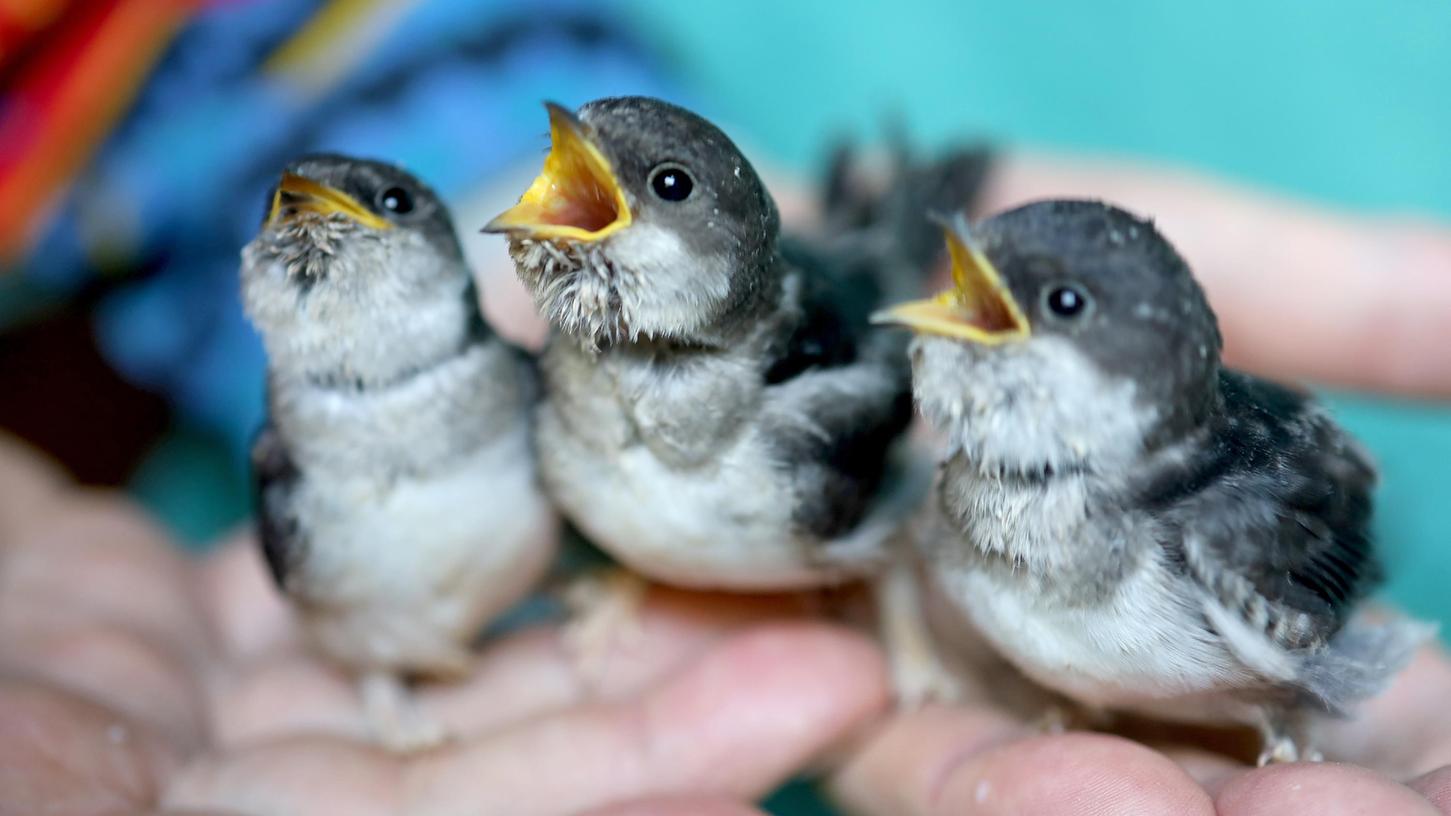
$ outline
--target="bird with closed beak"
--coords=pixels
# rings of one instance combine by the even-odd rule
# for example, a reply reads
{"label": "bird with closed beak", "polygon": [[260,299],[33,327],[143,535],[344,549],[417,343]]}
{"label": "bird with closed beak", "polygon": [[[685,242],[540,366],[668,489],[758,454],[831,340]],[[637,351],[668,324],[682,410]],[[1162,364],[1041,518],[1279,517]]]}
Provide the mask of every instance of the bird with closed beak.
{"label": "bird with closed beak", "polygon": [[916,403],[948,444],[918,543],[925,573],[952,611],[1030,679],[1092,710],[1131,712],[1161,719],[1256,726],[1263,736],[1261,762],[1315,758],[1314,725],[1325,716],[1344,715],[1385,686],[1429,634],[1428,626],[1400,619],[1374,624],[1355,613],[1379,574],[1369,525],[1375,472],[1359,446],[1307,395],[1221,366],[1217,321],[1186,263],[1152,223],[1102,202],[1059,200],[1028,204],[971,227],[961,218],[945,222],[955,286],[939,297],[897,305],[876,318],[915,331],[911,352]]}
{"label": "bird with closed beak", "polygon": [[[541,173],[517,204],[484,228],[507,236],[517,271],[555,331],[540,361],[546,396],[539,409],[536,442],[544,482],[566,516],[602,548],[644,576],[683,587],[754,591],[815,587],[862,576],[882,564],[885,542],[919,499],[926,479],[911,479],[898,445],[912,417],[905,338],[870,327],[870,312],[919,288],[930,262],[896,246],[891,230],[865,228],[841,241],[808,243],[781,238],[777,206],[748,160],[722,130],[690,111],[653,98],[625,97],[592,101],[575,112],[549,104],[552,145]],[[949,159],[963,188],[944,191],[966,204],[983,172],[984,154],[964,151]]]}
{"label": "bird with closed beak", "polygon": [[472,278],[445,205],[429,187],[402,169],[380,162],[329,154],[304,157],[285,169],[260,232],[242,252],[241,281],[245,311],[261,334],[268,357],[268,418],[253,448],[260,540],[268,565],[320,653],[358,674],[365,712],[380,741],[398,751],[426,747],[448,736],[417,708],[404,681],[415,677],[456,678],[471,668],[470,644],[487,622],[523,596],[549,566],[555,541],[556,517],[537,483],[529,439],[530,413],[538,391],[531,360],[491,332],[483,321]]}

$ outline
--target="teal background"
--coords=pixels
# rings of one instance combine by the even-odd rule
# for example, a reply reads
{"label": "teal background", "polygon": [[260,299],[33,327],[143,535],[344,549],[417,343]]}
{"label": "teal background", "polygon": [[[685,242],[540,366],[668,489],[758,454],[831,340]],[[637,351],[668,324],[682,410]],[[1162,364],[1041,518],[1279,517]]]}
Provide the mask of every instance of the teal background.
{"label": "teal background", "polygon": [[[624,5],[647,36],[671,48],[706,113],[732,125],[764,158],[805,171],[815,168],[826,135],[879,133],[884,114],[901,115],[919,141],[930,145],[964,133],[985,135],[1001,143],[1064,151],[1129,155],[1206,170],[1230,179],[1356,210],[1424,214],[1451,223],[1451,3],[1444,0],[1169,2],[1150,0],[1096,0],[1092,2],[907,2],[744,0],[714,3],[629,0]],[[1337,416],[1373,450],[1383,470],[1377,523],[1391,576],[1385,595],[1418,615],[1451,622],[1451,408],[1347,394],[1328,394]]]}

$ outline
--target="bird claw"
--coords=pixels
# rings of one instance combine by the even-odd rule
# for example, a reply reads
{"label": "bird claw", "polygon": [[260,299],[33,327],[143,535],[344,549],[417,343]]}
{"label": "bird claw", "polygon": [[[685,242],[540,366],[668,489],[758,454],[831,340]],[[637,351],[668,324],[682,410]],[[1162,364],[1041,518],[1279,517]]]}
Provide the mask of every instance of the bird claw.
{"label": "bird claw", "polygon": [[611,568],[600,573],[579,577],[564,590],[564,600],[570,611],[570,619],[565,625],[562,633],[563,645],[584,685],[592,690],[599,687],[606,673],[611,655],[620,647],[638,641],[642,635],[641,610],[648,588],[646,581],[638,575],[623,568]]}
{"label": "bird claw", "polygon": [[1324,762],[1324,756],[1320,751],[1307,747],[1303,748],[1293,739],[1287,736],[1280,736],[1271,740],[1267,741],[1258,758],[1257,765],[1263,767],[1272,764],[1302,762]]}
{"label": "bird claw", "polygon": [[1301,715],[1294,712],[1284,713],[1267,712],[1260,726],[1263,742],[1262,750],[1257,761],[1259,768],[1271,764],[1301,762],[1320,762],[1324,760],[1323,754],[1311,747],[1312,737],[1311,723]]}
{"label": "bird claw", "polygon": [[377,673],[365,676],[359,684],[365,719],[373,738],[386,749],[397,754],[415,753],[439,747],[452,739],[452,735],[440,724],[424,712],[410,691],[399,678],[390,674]]}
{"label": "bird claw", "polygon": [[1045,735],[1057,736],[1065,733],[1070,730],[1073,719],[1071,714],[1064,706],[1054,704],[1045,708],[1034,724],[1036,730]]}

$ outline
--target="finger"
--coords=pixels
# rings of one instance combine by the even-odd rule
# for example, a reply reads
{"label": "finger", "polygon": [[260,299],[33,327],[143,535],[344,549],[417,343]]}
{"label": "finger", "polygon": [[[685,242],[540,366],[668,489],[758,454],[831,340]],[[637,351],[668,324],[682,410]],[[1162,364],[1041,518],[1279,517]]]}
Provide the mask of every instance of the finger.
{"label": "finger", "polygon": [[1072,734],[1055,737],[1033,736],[1001,714],[978,708],[930,709],[896,718],[830,780],[832,796],[851,813],[911,816],[971,812],[1033,813],[1037,814],[1138,813],[1213,814],[1210,797],[1178,766],[1153,750],[1120,738],[1093,734]]}
{"label": "finger", "polygon": [[0,681],[0,783],[0,791],[5,791],[0,813],[149,812],[157,794],[159,781],[177,761],[170,745],[142,725],[83,698],[48,686],[12,680]]}
{"label": "finger", "polygon": [[1237,761],[1226,755],[1201,746],[1180,744],[1164,745],[1148,743],[1149,747],[1162,753],[1177,764],[1202,787],[1212,793],[1218,791],[1225,781],[1243,772],[1246,768],[1244,763]]}
{"label": "finger", "polygon": [[1318,816],[1335,816],[1357,814],[1437,815],[1438,811],[1427,799],[1410,788],[1396,783],[1365,768],[1331,763],[1296,763],[1270,766],[1248,772],[1226,783],[1215,799],[1221,816],[1278,816],[1289,813],[1312,813]]}
{"label": "finger", "polygon": [[308,812],[325,801],[331,812],[365,814],[407,812],[546,814],[575,813],[608,804],[675,795],[714,796],[746,800],[769,790],[809,758],[885,706],[885,670],[876,651],[858,635],[818,624],[790,624],[762,628],[733,637],[642,698],[587,706],[423,755],[401,760],[357,741],[321,736],[293,737],[198,761],[176,775],[162,802],[173,809],[235,807],[247,812]]}
{"label": "finger", "polygon": [[403,812],[426,812],[424,807],[406,811],[402,803],[400,759],[360,741],[324,735],[303,735],[249,746],[235,751],[198,758],[170,776],[160,798],[163,812],[219,811],[228,813],[265,814],[279,813],[310,814],[335,813],[353,816],[386,816]]}
{"label": "finger", "polygon": [[[457,737],[482,734],[586,702],[620,699],[640,692],[698,657],[728,635],[759,623],[804,617],[806,608],[800,598],[791,596],[748,596],[684,592],[654,586],[644,601],[637,624],[612,642],[603,664],[607,670],[583,683],[577,659],[562,646],[558,627],[538,627],[518,632],[485,647],[468,676],[458,683],[428,683],[418,687],[419,699],[427,715]],[[367,730],[353,683],[338,668],[325,664],[301,649],[271,649],[237,666],[234,677],[218,679],[213,707],[217,738],[225,744],[237,744],[302,731],[358,736]],[[241,611],[247,603],[241,594],[233,600]],[[242,652],[260,651],[248,646]]]}
{"label": "finger", "polygon": [[669,797],[623,803],[589,810],[581,816],[764,816],[762,811],[737,802],[721,799],[708,799],[692,797]]}
{"label": "finger", "polygon": [[[887,699],[885,672],[878,651],[857,634],[818,624],[785,624],[762,627],[733,637],[642,698],[574,710],[420,761],[410,774],[409,788],[423,795],[467,791],[460,805],[473,812],[505,812],[526,792],[547,805],[541,812],[569,812],[634,797],[691,793],[749,799],[768,791],[801,765],[881,710]],[[540,788],[539,780],[568,767],[570,785]]]}
{"label": "finger", "polygon": [[231,535],[194,568],[209,625],[215,634],[217,649],[224,658],[233,663],[260,659],[270,654],[299,651],[302,645],[292,613],[267,569],[255,536],[249,529]]}
{"label": "finger", "polygon": [[432,684],[423,689],[424,706],[444,721],[455,723],[467,733],[477,733],[586,702],[623,699],[636,694],[697,659],[728,636],[763,623],[804,619],[809,611],[801,596],[686,592],[661,586],[651,586],[634,622],[608,644],[598,672],[591,666],[588,682],[582,680],[579,658],[564,647],[559,627],[528,630],[485,649],[472,675],[462,684]]}
{"label": "finger", "polygon": [[1451,396],[1451,356],[1427,351],[1451,347],[1451,274],[1451,229],[1400,219],[1353,218],[1276,197],[1215,182],[1188,173],[1115,162],[1059,159],[1036,155],[1008,154],[1000,158],[983,196],[983,211],[994,212],[1037,198],[1066,196],[1104,198],[1156,219],[1194,268],[1222,321],[1228,362],[1265,375],[1353,387],[1441,397]]}
{"label": "finger", "polygon": [[[19,520],[37,517],[69,487],[69,481],[57,465],[12,436],[0,432],[0,526],[0,533],[12,528]],[[0,550],[4,548],[14,539],[14,533],[0,534]]]}
{"label": "finger", "polygon": [[11,540],[0,575],[0,661],[12,672],[62,685],[136,718],[183,742],[199,742],[205,731],[205,714],[197,678],[208,661],[208,636],[191,593],[185,563],[158,528],[126,502],[78,491],[58,500],[56,513],[27,521]]}
{"label": "finger", "polygon": [[1446,766],[1425,774],[1410,782],[1408,786],[1423,796],[1444,814],[1451,814],[1451,766]]}

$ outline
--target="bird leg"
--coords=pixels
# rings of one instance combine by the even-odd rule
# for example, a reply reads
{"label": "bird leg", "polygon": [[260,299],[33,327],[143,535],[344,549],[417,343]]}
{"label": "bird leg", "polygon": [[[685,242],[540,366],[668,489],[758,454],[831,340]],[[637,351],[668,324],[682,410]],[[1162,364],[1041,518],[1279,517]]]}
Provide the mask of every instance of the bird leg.
{"label": "bird leg", "polygon": [[922,606],[921,594],[910,558],[900,551],[875,582],[878,610],[878,625],[889,663],[897,705],[903,709],[915,709],[928,702],[954,703],[962,699],[964,690],[958,678],[942,661],[935,641],[929,629]]}
{"label": "bird leg", "polygon": [[422,709],[411,691],[400,677],[390,672],[374,671],[363,675],[358,684],[365,719],[374,738],[388,750],[400,754],[411,753],[436,747],[449,740],[449,735],[442,725],[429,717]]}
{"label": "bird leg", "polygon": [[585,686],[589,688],[598,688],[607,670],[610,656],[622,643],[637,640],[641,634],[641,610],[649,588],[646,580],[630,570],[620,567],[613,567],[577,578],[564,589],[563,597],[570,614],[562,634],[564,646]]}
{"label": "bird leg", "polygon": [[1272,763],[1301,762],[1323,762],[1323,755],[1312,747],[1307,718],[1301,714],[1279,710],[1266,711],[1262,717],[1259,730],[1262,736],[1262,749],[1257,762],[1258,766],[1263,767]]}
{"label": "bird leg", "polygon": [[1052,699],[1045,704],[1039,715],[1032,723],[1038,731],[1046,735],[1059,735],[1075,730],[1105,731],[1114,725],[1115,719],[1111,712],[1098,708],[1084,705],[1052,693]]}

